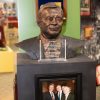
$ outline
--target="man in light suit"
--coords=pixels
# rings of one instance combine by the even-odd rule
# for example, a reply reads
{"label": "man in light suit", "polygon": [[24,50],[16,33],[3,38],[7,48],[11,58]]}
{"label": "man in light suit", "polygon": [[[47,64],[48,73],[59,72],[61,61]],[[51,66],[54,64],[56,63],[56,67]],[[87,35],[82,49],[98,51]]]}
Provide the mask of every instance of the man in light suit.
{"label": "man in light suit", "polygon": [[55,100],[54,85],[55,84],[51,83],[49,85],[49,90],[47,92],[43,93],[43,100]]}
{"label": "man in light suit", "polygon": [[[17,44],[16,45],[16,46],[21,48],[26,51],[26,52],[32,59],[37,60],[40,58],[40,46],[39,48],[40,42],[39,42],[41,39],[42,45],[44,50],[46,51],[46,47],[47,48],[50,42],[49,41],[53,40],[57,41],[61,41],[62,39],[66,40],[66,58],[70,58],[74,57],[79,54],[79,49],[83,46],[84,42],[77,39],[71,38],[72,37],[67,37],[60,35],[62,28],[62,26],[64,21],[63,17],[63,12],[62,8],[57,5],[55,4],[57,3],[50,2],[52,3],[47,3],[41,6],[39,12],[38,11],[37,23],[40,28],[41,32],[39,36],[29,39],[23,41]],[[61,47],[61,51],[58,56],[61,56],[59,55],[64,53],[64,51],[65,47]],[[44,53],[48,54],[46,52]]]}

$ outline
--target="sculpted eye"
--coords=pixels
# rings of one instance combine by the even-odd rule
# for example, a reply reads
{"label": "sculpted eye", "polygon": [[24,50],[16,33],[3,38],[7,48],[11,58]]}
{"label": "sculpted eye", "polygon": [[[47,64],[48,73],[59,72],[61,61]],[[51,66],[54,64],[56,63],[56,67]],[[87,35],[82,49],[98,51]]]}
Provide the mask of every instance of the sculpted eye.
{"label": "sculpted eye", "polygon": [[53,21],[55,18],[55,20],[60,22],[63,21],[63,18],[58,16],[59,17],[51,17],[49,16],[45,18],[45,21]]}
{"label": "sculpted eye", "polygon": [[56,17],[57,22],[58,21],[62,21],[63,20],[62,17]]}
{"label": "sculpted eye", "polygon": [[48,17],[47,20],[52,21],[53,19],[53,17]]}
{"label": "sculpted eye", "polygon": [[52,21],[53,19],[53,17],[50,17],[49,20]]}

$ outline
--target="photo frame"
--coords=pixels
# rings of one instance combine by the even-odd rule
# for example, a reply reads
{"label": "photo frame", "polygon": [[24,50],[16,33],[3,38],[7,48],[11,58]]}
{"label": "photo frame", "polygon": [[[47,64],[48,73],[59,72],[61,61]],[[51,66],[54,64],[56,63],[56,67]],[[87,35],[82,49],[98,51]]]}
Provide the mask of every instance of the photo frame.
{"label": "photo frame", "polygon": [[80,8],[81,12],[81,16],[90,16],[91,14],[91,0],[81,0]]}
{"label": "photo frame", "polygon": [[59,7],[60,5],[63,10],[64,14],[64,16],[65,20],[67,17],[67,0],[35,0],[36,6],[36,16],[37,18],[38,11],[41,5],[49,2],[55,2]]}
{"label": "photo frame", "polygon": [[55,99],[56,97],[57,89],[57,85],[61,85],[62,90],[65,94],[64,89],[64,87],[66,87],[70,88],[71,92],[69,92],[73,95],[73,99],[71,100],[82,100],[82,74],[80,73],[69,73],[71,74],[65,73],[67,74],[51,74],[47,75],[49,74],[45,75],[35,75],[35,100],[46,100],[44,99],[45,97],[45,93],[46,95],[49,91],[48,89],[51,83],[52,84],[54,85],[54,91],[53,91],[55,95]]}

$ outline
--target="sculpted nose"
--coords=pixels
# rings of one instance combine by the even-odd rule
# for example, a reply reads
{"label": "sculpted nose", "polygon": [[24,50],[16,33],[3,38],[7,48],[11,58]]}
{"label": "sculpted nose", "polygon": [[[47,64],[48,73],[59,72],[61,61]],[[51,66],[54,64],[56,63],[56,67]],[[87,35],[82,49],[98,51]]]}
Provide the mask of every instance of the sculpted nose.
{"label": "sculpted nose", "polygon": [[54,17],[51,23],[54,25],[57,25],[56,17],[55,19]]}

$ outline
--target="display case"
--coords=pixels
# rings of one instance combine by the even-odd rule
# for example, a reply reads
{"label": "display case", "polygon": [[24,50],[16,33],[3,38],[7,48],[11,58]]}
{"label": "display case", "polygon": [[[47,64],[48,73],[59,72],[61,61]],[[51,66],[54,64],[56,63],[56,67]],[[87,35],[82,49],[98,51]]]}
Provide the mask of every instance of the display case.
{"label": "display case", "polygon": [[16,43],[17,41],[18,43],[18,26],[17,11],[17,5],[15,1],[16,0],[7,1],[9,0],[1,0],[0,3],[0,11],[2,12],[1,16],[2,16],[0,19],[2,18],[3,19],[3,23],[5,24],[2,25],[5,36],[6,41],[6,45],[11,45]]}
{"label": "display case", "polygon": [[[81,39],[84,40],[85,40],[85,44],[84,46],[83,53],[92,59],[97,60],[99,64],[100,60],[100,16],[99,18],[100,14],[100,0],[90,0],[90,13],[91,11],[90,15],[87,16],[83,15],[85,16],[81,16]],[[85,0],[80,0],[83,1]]]}
{"label": "display case", "polygon": [[96,89],[96,81],[95,83],[96,77],[96,63],[92,60],[85,56],[81,55],[74,58],[68,59],[68,61],[64,62],[38,62],[37,60],[33,60],[26,54],[25,53],[23,54],[19,53],[17,57],[18,57],[17,67],[17,82],[18,96],[18,100],[43,100],[42,96],[43,94],[46,90],[49,83],[50,82],[55,84],[55,87],[58,82],[58,84],[65,83],[65,85],[71,87],[73,93],[75,97],[75,98],[71,100],[96,100],[96,93],[95,95]]}

